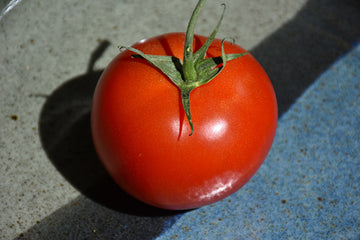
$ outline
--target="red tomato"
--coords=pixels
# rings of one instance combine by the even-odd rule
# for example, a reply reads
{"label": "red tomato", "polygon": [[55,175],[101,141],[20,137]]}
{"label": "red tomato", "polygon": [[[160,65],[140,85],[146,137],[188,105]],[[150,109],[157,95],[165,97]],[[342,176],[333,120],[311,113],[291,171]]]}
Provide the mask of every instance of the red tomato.
{"label": "red tomato", "polygon": [[[145,60],[131,57],[132,52],[127,50],[119,54],[106,69],[99,81],[94,96],[91,118],[94,144],[100,158],[106,168],[115,181],[127,192],[134,197],[148,204],[165,209],[191,209],[212,203],[224,198],[238,190],[253,176],[265,159],[272,144],[277,124],[277,106],[275,94],[271,82],[263,69],[251,54],[227,62],[223,71],[208,83],[193,90],[190,95],[192,118],[194,129],[193,135],[189,136],[191,130],[182,107],[179,89],[161,72]],[[138,42],[132,46],[147,54],[162,55],[170,55],[183,59],[185,33],[170,33]],[[215,39],[209,48],[206,57],[221,56],[221,40]],[[229,42],[224,42],[225,53],[243,53],[244,49]],[[193,47],[196,51],[206,41],[207,37],[195,35]]]}

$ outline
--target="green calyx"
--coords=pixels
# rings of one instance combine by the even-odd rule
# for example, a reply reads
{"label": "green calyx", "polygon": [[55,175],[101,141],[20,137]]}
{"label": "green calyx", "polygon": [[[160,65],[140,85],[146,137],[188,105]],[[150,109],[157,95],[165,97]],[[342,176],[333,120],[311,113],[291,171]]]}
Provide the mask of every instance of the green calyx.
{"label": "green calyx", "polygon": [[199,0],[199,1],[192,15],[187,28],[184,47],[184,55],[183,60],[177,58],[173,56],[152,55],[146,54],[134,48],[121,46],[120,49],[126,49],[137,54],[132,57],[138,58],[142,58],[146,60],[161,71],[180,89],[183,107],[191,128],[190,137],[193,133],[194,129],[190,109],[190,92],[194,89],[209,82],[213,79],[224,69],[226,62],[243,56],[248,52],[237,54],[225,54],[224,49],[224,43],[225,39],[223,39],[221,48],[222,52],[221,56],[210,58],[204,58],[208,49],[215,37],[221,24],[226,8],[225,4],[221,4],[224,8],[221,16],[215,28],[209,37],[199,50],[194,53],[193,50],[193,45],[194,29],[201,10],[206,1],[207,0]]}

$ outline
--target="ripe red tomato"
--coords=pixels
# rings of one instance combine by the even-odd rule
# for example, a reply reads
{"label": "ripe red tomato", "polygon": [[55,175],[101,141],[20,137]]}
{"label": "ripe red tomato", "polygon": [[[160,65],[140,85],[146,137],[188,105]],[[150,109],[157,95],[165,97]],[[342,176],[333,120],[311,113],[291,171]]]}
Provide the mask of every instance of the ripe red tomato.
{"label": "ripe red tomato", "polygon": [[[271,82],[262,67],[251,54],[227,62],[223,70],[212,81],[193,90],[190,95],[192,119],[194,126],[194,133],[189,137],[191,130],[182,107],[180,91],[163,73],[143,59],[130,57],[133,52],[125,50],[116,57],[105,70],[98,83],[94,96],[91,116],[93,140],[100,159],[114,180],[129,194],[144,202],[157,207],[169,209],[190,209],[213,203],[228,196],[238,190],[253,176],[265,159],[275,136],[277,121],[277,106],[275,94]],[[185,33],[170,33],[138,42],[133,47],[147,54],[168,55],[183,59]],[[221,56],[221,40],[215,39],[209,47],[206,57]],[[244,49],[229,42],[224,42],[225,53],[243,53]],[[194,50],[199,49],[208,37],[194,35]]]}

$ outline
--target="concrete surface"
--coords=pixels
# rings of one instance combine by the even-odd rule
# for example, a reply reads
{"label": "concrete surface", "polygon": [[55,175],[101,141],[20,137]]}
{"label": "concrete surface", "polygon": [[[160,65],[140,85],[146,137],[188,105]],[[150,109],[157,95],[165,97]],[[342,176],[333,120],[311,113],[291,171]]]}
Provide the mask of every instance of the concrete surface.
{"label": "concrete surface", "polygon": [[228,7],[218,38],[233,36],[238,44],[250,50],[265,68],[273,82],[279,102],[279,126],[273,147],[263,165],[250,182],[233,195],[215,204],[187,212],[168,212],[146,206],[129,197],[116,187],[100,165],[93,148],[90,136],[89,117],[92,93],[98,77],[111,59],[118,53],[117,45],[129,45],[141,39],[167,32],[184,31],[196,1],[136,0],[86,1],[22,0],[10,11],[0,16],[0,127],[0,239],[360,239],[360,45],[360,3],[355,0],[303,0],[299,1],[281,0],[209,0],[200,18],[196,33],[209,34],[221,13],[220,3],[225,2]]}

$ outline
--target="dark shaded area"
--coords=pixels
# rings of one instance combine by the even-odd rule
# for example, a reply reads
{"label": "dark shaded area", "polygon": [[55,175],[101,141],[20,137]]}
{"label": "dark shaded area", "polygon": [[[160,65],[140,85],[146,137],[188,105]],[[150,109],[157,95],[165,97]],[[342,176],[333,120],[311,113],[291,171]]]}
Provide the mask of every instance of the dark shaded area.
{"label": "dark shaded area", "polygon": [[110,43],[104,40],[92,54],[89,63],[87,73],[83,75],[67,81],[48,97],[41,113],[39,125],[41,140],[44,148],[53,164],[71,184],[87,197],[111,209],[121,212],[135,215],[150,216],[160,216],[173,214],[175,212],[155,208],[142,203],[134,199],[121,190],[111,178],[108,174],[98,158],[92,140],[90,122],[90,115],[92,98],[97,82],[103,71],[93,71],[93,67],[96,61],[100,57]]}
{"label": "dark shaded area", "polygon": [[260,44],[250,51],[264,67],[272,81],[277,97],[279,109],[279,115],[281,116],[320,74],[330,66],[338,57],[352,49],[354,44],[360,40],[360,1],[354,0],[310,0],[305,6],[293,19],[267,38]]}
{"label": "dark shaded area", "polygon": [[16,239],[47,240],[61,240],[65,239],[74,240],[83,240],[81,239],[96,240],[147,240],[153,239],[157,236],[160,235],[164,228],[169,227],[176,222],[177,216],[140,216],[128,214],[110,209],[94,202],[85,196],[80,196],[74,200],[39,222],[26,232],[20,234]]}
{"label": "dark shaded area", "polygon": [[[91,103],[94,90],[103,70],[93,71],[93,67],[96,61],[110,44],[108,41],[103,41],[91,55],[87,71],[84,75],[76,77],[67,81],[53,92],[48,98],[41,112],[39,125],[41,141],[49,158],[62,175],[77,189],[84,195],[76,203],[70,204],[50,216],[44,221],[35,226],[35,230],[30,230],[29,236],[33,237],[33,232],[44,232],[35,239],[47,239],[49,233],[56,235],[56,230],[63,231],[65,226],[69,225],[68,234],[76,234],[68,223],[75,217],[80,223],[88,221],[88,217],[101,221],[94,228],[104,228],[111,233],[121,226],[112,229],[107,225],[114,222],[126,224],[126,228],[121,230],[121,239],[151,239],[160,233],[165,223],[173,216],[182,212],[176,212],[159,209],[145,204],[133,198],[121,190],[111,178],[106,171],[98,158],[93,145],[90,127],[90,117]],[[103,220],[99,219],[103,211],[109,212],[106,216],[102,216]],[[148,230],[142,229],[142,224],[146,225]],[[63,219],[62,228],[58,225]],[[92,234],[90,239],[99,235]],[[59,238],[50,239],[62,239],[60,232]],[[47,227],[51,223],[50,231]],[[84,225],[87,229],[89,226]]]}
{"label": "dark shaded area", "polygon": [[[41,112],[39,126],[42,144],[49,158],[62,175],[77,189],[84,194],[73,202],[68,204],[37,224],[20,238],[23,239],[152,239],[160,234],[164,228],[170,227],[181,213],[161,210],[151,207],[139,202],[126,194],[113,182],[104,169],[96,155],[92,142],[90,130],[90,109],[93,92],[102,71],[93,71],[93,65],[110,43],[105,41],[101,43],[91,56],[87,73],[68,80],[54,91],[48,98]],[[260,62],[268,73],[274,85],[278,100],[279,108],[279,116],[283,114],[312,82],[340,56],[352,48],[352,44],[360,39],[360,9],[358,1],[345,0],[341,1],[331,0],[312,0],[298,13],[296,17],[271,35],[255,48],[250,51]]]}

